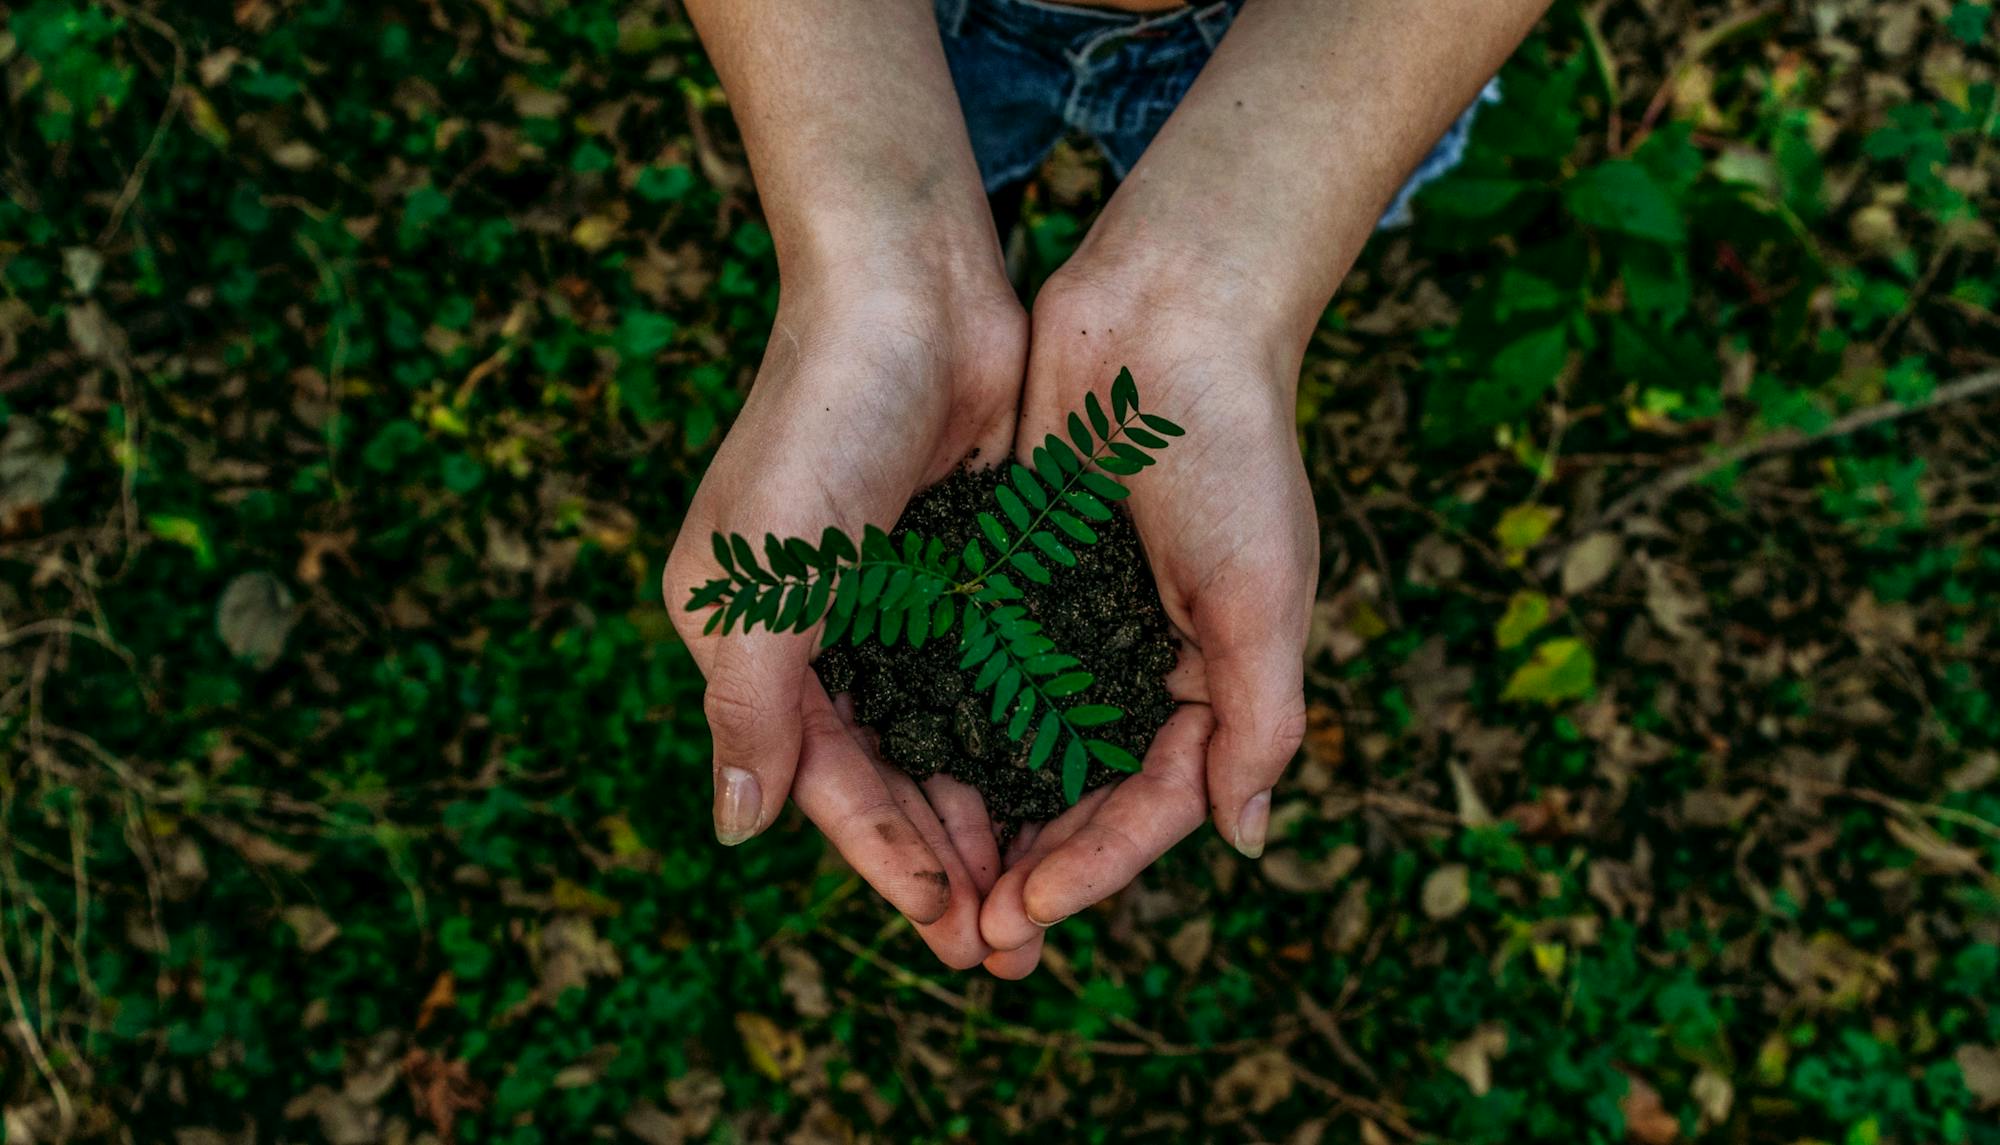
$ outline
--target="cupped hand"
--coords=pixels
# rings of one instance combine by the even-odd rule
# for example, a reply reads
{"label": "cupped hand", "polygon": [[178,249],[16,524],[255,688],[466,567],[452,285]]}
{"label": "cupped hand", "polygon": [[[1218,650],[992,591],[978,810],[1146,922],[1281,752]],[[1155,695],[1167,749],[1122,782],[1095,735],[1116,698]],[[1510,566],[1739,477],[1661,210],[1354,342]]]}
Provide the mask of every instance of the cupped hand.
{"label": "cupped hand", "polygon": [[809,667],[819,634],[701,633],[707,615],[685,610],[691,590],[721,573],[711,553],[711,533],[741,533],[760,545],[764,533],[815,538],[830,524],[859,537],[864,525],[891,526],[915,491],[943,477],[969,455],[998,460],[1010,447],[1026,350],[1027,321],[1000,275],[996,257],[991,276],[969,287],[912,265],[845,266],[826,274],[786,278],[770,344],[746,403],[698,488],[665,568],[663,587],[673,621],[707,680],[705,709],[714,742],[715,830],[723,844],[741,843],[774,823],[788,794],[862,876],[911,921],[940,958],[957,968],[975,966],[990,952],[978,933],[978,910],[1000,867],[993,829],[977,792],[944,776],[919,784],[879,760],[844,702],[838,707]]}
{"label": "cupped hand", "polygon": [[1297,440],[1294,398],[1303,345],[1289,330],[1261,328],[1254,291],[1238,295],[1206,281],[1200,291],[1175,291],[1166,275],[1100,273],[1083,254],[1044,288],[1034,305],[1030,357],[1017,449],[1024,452],[1054,432],[1092,390],[1103,399],[1120,367],[1133,371],[1145,410],[1162,414],[1188,430],[1148,468],[1126,480],[1133,519],[1181,647],[1181,661],[1167,683],[1182,707],[1157,736],[1138,774],[1096,792],[1019,844],[981,911],[982,938],[997,952],[985,964],[996,975],[1015,978],[1034,969],[1046,927],[1113,894],[1209,817],[1226,840],[1250,858],[1261,854],[1269,821],[1271,789],[1299,747],[1305,727],[1303,656],[1318,568],[1318,523]]}

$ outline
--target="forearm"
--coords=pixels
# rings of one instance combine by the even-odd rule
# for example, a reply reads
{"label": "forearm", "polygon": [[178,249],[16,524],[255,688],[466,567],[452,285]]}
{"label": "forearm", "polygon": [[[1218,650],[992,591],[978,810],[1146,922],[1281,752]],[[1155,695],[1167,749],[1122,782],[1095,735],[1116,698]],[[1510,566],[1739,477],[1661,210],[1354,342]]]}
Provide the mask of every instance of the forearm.
{"label": "forearm", "polygon": [[912,250],[944,263],[971,262],[982,271],[998,268],[999,251],[973,156],[941,46],[931,0],[870,0],[865,5],[816,0],[688,0],[687,6],[727,93],[747,150],[782,269],[809,263],[844,262],[890,250]]}
{"label": "forearm", "polygon": [[1530,29],[1548,0],[1250,0],[1196,83],[1115,196],[1079,255],[1087,261],[1149,263],[1138,278],[1158,284],[1217,278],[1241,305],[1260,307],[1301,345],[1403,180]]}

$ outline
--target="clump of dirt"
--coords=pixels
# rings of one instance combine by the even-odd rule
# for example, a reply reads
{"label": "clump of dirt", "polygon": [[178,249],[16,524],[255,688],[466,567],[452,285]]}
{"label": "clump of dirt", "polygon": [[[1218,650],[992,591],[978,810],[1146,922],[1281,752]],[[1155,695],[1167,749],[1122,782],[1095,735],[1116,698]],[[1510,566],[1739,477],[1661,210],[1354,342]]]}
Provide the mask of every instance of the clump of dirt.
{"label": "clump of dirt", "polygon": [[[994,821],[1010,830],[1022,822],[1051,819],[1064,809],[1059,759],[1033,770],[1027,765],[1035,727],[1017,743],[990,716],[990,695],[973,691],[975,672],[960,669],[956,635],[917,648],[843,642],[819,655],[814,667],[830,693],[850,693],[858,719],[878,733],[882,757],[920,780],[942,771],[978,788]],[[1124,718],[1090,733],[1143,759],[1155,734],[1176,707],[1163,681],[1176,662],[1176,644],[1134,528],[1122,511],[1095,525],[1099,543],[1071,546],[1079,560],[1075,568],[1051,567],[1053,584],[1037,585],[1020,576],[1011,577],[1025,595],[1022,603],[1059,650],[1078,657],[1096,680],[1091,688],[1064,703],[1104,703],[1122,708]],[[899,542],[906,531],[943,539],[950,553],[978,535],[976,513],[992,509],[999,470],[961,470],[914,497],[891,536]],[[1092,760],[1085,784],[1087,791],[1121,774]]]}

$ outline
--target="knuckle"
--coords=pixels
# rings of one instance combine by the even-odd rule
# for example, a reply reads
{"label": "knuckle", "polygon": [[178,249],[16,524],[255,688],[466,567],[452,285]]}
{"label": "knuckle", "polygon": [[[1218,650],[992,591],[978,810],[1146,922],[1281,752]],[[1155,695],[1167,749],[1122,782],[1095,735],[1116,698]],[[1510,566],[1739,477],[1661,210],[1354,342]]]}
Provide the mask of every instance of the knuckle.
{"label": "knuckle", "polygon": [[769,722],[771,716],[769,699],[754,687],[735,677],[713,680],[704,693],[703,710],[713,734],[722,739],[740,740],[752,738]]}

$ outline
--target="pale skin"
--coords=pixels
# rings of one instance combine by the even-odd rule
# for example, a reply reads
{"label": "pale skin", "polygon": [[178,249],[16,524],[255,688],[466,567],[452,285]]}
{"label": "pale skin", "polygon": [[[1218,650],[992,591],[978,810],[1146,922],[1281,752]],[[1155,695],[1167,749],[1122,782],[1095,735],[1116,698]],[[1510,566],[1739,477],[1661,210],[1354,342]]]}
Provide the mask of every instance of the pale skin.
{"label": "pale skin", "polygon": [[[1263,852],[1273,788],[1304,735],[1303,653],[1318,571],[1318,525],[1295,430],[1295,391],[1307,339],[1401,181],[1534,24],[1547,0],[1249,0],[1191,91],[1027,315],[1013,298],[928,0],[689,0],[687,5],[732,101],[778,252],[782,297],[769,351],[746,404],[698,491],[665,570],[666,599],[708,682],[706,705],[714,738],[717,837],[733,845],[771,826],[788,795],[947,964],[1016,979],[1035,969],[1047,928],[1115,893],[1205,820],[1246,856]],[[717,574],[707,541],[712,530],[816,536],[824,526],[891,525],[911,495],[975,450],[987,461],[1030,449],[1123,366],[1132,369],[1148,405],[1191,431],[1132,484],[1129,505],[1184,654],[1168,684],[1183,705],[1158,736],[1140,774],[1091,794],[1052,823],[1023,831],[1004,856],[976,791],[945,777],[917,785],[873,755],[870,739],[811,673],[812,636],[700,636],[703,618],[680,609],[692,588]],[[855,441],[911,443],[902,450],[854,449]]]}

